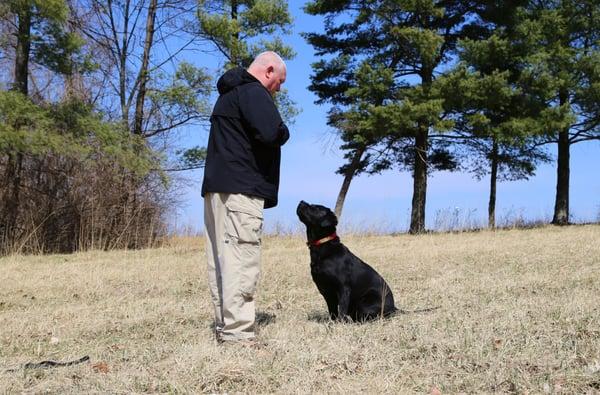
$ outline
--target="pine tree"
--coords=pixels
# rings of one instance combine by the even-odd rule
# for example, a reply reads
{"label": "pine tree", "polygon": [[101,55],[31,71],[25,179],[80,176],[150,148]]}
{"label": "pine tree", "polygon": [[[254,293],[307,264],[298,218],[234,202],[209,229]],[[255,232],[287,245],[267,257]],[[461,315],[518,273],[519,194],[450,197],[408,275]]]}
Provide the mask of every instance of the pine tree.
{"label": "pine tree", "polygon": [[279,34],[288,34],[293,20],[288,10],[287,2],[282,0],[200,0],[198,16],[200,24],[197,34],[202,38],[211,42],[225,60],[228,68],[236,66],[248,67],[255,56],[264,51],[269,50],[275,51],[284,59],[290,59],[294,57],[294,53],[291,47],[285,44]]}
{"label": "pine tree", "polygon": [[[322,59],[314,65],[311,89],[318,94],[320,102],[328,102],[335,106],[330,115],[330,122],[335,123],[347,110],[360,115],[364,122],[351,133],[342,130],[344,148],[350,149],[349,162],[344,168],[347,179],[368,163],[375,172],[394,166],[411,170],[413,174],[413,194],[410,233],[419,233],[425,231],[425,210],[428,173],[435,169],[451,169],[455,166],[445,141],[431,139],[437,133],[446,130],[453,125],[444,117],[443,100],[435,86],[437,75],[450,64],[459,38],[479,35],[479,27],[469,21],[477,9],[477,2],[465,1],[352,1],[315,0],[308,3],[306,9],[308,14],[325,16],[325,30],[324,34],[310,33],[305,36]],[[372,97],[354,97],[360,74],[366,72],[364,65],[369,65],[379,73],[386,73],[392,76],[392,84],[382,101]],[[369,148],[378,154],[370,157],[361,157]],[[363,107],[358,113],[354,110]]]}
{"label": "pine tree", "polygon": [[478,179],[490,174],[490,192],[488,206],[488,227],[495,228],[496,189],[498,181],[526,179],[535,174],[536,164],[541,161],[549,161],[548,157],[538,146],[545,130],[543,126],[547,116],[544,106],[550,92],[542,81],[532,80],[522,73],[522,66],[532,54],[531,47],[516,39],[520,24],[526,21],[526,10],[511,2],[510,4],[490,3],[478,13],[487,31],[478,40],[464,39],[459,44],[459,65],[451,72],[440,79],[440,88],[444,91],[446,112],[453,113],[456,121],[452,138],[460,139],[464,143],[463,168],[470,169]]}
{"label": "pine tree", "polygon": [[[234,67],[242,67],[247,68],[255,57],[260,53],[266,51],[273,51],[277,53],[285,60],[293,59],[296,55],[292,48],[284,43],[282,36],[289,33],[292,25],[292,18],[289,12],[287,1],[279,0],[200,0],[198,18],[200,23],[196,34],[213,45],[226,69]],[[283,118],[288,124],[293,123],[295,117],[299,112],[294,101],[290,99],[284,87],[275,97],[276,103]]]}
{"label": "pine tree", "polygon": [[568,224],[570,220],[569,207],[570,145],[581,142],[600,139],[600,3],[595,0],[574,1],[570,0],[563,0],[554,2],[532,2],[528,8],[530,14],[529,23],[522,27],[521,38],[537,48],[529,67],[531,78],[544,79],[553,90],[552,98],[547,102],[548,109],[570,116],[572,122],[547,129],[553,136],[547,141],[558,145],[556,198],[552,223],[559,225]]}

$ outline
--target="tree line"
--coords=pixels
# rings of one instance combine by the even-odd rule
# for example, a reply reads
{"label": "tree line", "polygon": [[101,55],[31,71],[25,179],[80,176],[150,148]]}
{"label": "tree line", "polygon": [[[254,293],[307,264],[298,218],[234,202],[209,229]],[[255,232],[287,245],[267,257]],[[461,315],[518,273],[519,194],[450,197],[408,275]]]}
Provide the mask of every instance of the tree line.
{"label": "tree line", "polygon": [[337,171],[344,176],[335,211],[339,217],[352,178],[361,173],[373,174],[392,168],[413,172],[413,192],[410,233],[425,231],[425,210],[428,175],[435,170],[470,171],[478,178],[490,175],[488,225],[494,228],[497,181],[526,179],[534,174],[537,164],[550,161],[546,148],[553,143],[557,148],[557,180],[553,224],[569,224],[569,152],[572,144],[600,139],[600,4],[597,0],[477,1],[400,0],[396,1],[312,0],[305,7],[306,13],[324,17],[324,31],[304,35],[320,59],[314,65],[310,89],[318,95],[318,103],[329,104],[328,122],[339,134],[347,162]]}
{"label": "tree line", "polygon": [[[213,69],[238,65],[246,66],[255,55],[267,49],[276,50],[288,59],[294,55],[279,36],[288,31],[292,21],[285,2],[276,0],[227,1],[209,0],[5,0],[0,5],[0,173],[0,254],[15,252],[65,252],[91,248],[135,248],[150,246],[164,234],[168,216],[177,198],[178,171],[203,167],[204,147],[185,147],[179,141],[186,127],[199,131],[209,120],[215,73],[208,65],[214,63]],[[295,108],[282,96],[282,106],[292,116]],[[190,60],[200,59],[200,67]]]}
{"label": "tree line", "polygon": [[[0,150],[0,253],[19,251],[71,251],[90,248],[135,248],[151,245],[165,233],[166,219],[175,203],[179,171],[203,167],[205,148],[181,146],[180,141],[186,130],[199,130],[208,124],[215,80],[223,67],[246,66],[260,52],[273,49],[289,60],[296,55],[282,37],[291,32],[293,19],[284,0],[4,0],[0,5]],[[321,31],[304,33],[319,59],[313,66],[310,89],[318,96],[317,104],[329,104],[328,122],[339,134],[347,162],[337,171],[344,176],[335,210],[339,216],[352,179],[362,173],[375,174],[391,168],[412,172],[414,181],[410,233],[424,232],[428,174],[437,170],[470,171],[478,178],[490,175],[489,224],[495,226],[496,182],[531,177],[539,163],[551,161],[546,148],[552,144],[558,146],[556,199],[553,224],[569,223],[569,149],[572,144],[600,138],[600,4],[596,1],[547,1],[311,0],[303,6],[306,13],[324,18]],[[276,98],[286,119],[292,120],[298,109],[285,93]]]}

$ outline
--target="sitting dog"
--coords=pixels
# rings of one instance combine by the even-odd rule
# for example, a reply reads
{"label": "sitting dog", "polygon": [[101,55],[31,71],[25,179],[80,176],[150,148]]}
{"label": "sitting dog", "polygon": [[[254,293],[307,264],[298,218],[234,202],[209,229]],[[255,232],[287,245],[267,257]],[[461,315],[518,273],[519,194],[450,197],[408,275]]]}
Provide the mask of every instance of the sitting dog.
{"label": "sitting dog", "polygon": [[346,320],[350,319],[361,322],[387,316],[397,311],[394,302],[393,294],[385,281],[373,268],[350,252],[340,241],[336,233],[337,218],[331,210],[321,205],[311,205],[301,200],[297,208],[297,214],[301,222],[305,223],[307,230],[307,237],[311,260],[311,275],[319,291],[324,297],[328,307],[330,317],[335,320]]}

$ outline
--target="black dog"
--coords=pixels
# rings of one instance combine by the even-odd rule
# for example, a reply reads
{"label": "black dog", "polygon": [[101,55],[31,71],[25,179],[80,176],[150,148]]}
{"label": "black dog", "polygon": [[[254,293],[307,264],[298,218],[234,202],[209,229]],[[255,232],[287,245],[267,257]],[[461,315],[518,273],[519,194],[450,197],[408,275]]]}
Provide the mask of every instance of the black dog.
{"label": "black dog", "polygon": [[384,279],[370,266],[350,252],[340,241],[336,233],[337,218],[331,210],[321,205],[312,205],[301,200],[297,208],[297,214],[299,218],[307,227],[307,236],[311,259],[311,275],[319,291],[323,296],[327,304],[331,319],[345,320],[349,318],[355,321],[365,321],[387,316],[397,311],[394,302],[393,294]]}

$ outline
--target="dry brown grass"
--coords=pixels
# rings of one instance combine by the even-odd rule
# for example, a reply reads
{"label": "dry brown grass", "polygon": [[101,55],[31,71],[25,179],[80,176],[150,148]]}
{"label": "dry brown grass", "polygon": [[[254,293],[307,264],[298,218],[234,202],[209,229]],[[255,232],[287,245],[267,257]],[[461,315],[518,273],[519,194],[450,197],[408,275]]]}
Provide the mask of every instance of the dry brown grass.
{"label": "dry brown grass", "polygon": [[[600,226],[574,227],[415,236],[343,237],[344,243],[386,277],[400,306],[407,309],[441,306],[433,312],[402,315],[366,325],[331,323],[326,318],[326,306],[309,276],[308,252],[301,237],[267,238],[264,243],[263,272],[258,304],[262,319],[259,336],[269,344],[262,351],[215,344],[213,337],[202,239],[176,239],[171,246],[156,250],[100,252],[45,256],[16,256],[0,259],[0,393],[39,392],[64,393],[216,392],[273,393],[353,393],[460,392],[599,393],[600,384]],[[45,370],[5,371],[30,361],[75,359],[89,354],[92,363]],[[104,362],[109,370],[105,374],[91,366]]]}

